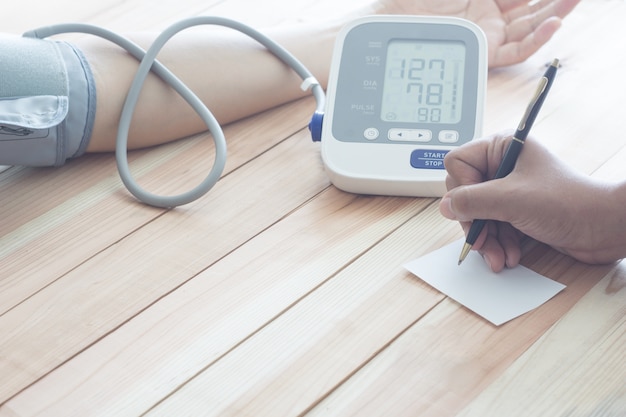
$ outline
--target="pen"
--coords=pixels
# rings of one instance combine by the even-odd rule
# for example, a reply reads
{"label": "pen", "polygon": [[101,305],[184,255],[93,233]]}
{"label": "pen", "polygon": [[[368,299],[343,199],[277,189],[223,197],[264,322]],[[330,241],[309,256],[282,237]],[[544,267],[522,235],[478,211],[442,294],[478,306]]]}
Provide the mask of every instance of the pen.
{"label": "pen", "polygon": [[[513,169],[530,130],[547,95],[555,77],[559,63],[559,59],[554,59],[539,82],[538,88],[529,104],[523,117],[507,149],[495,175],[494,179],[502,178],[508,175]],[[483,219],[477,219],[472,222],[464,245],[461,252],[458,263],[460,265],[468,254],[487,221]]]}

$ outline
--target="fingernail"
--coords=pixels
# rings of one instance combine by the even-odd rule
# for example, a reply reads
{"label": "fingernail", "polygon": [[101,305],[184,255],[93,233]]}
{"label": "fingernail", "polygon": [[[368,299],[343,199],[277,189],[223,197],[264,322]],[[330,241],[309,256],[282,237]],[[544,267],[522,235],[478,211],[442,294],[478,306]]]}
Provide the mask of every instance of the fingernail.
{"label": "fingernail", "polygon": [[492,266],[492,262],[489,256],[485,254],[482,254],[482,256],[486,264],[488,265],[489,269],[493,270]]}
{"label": "fingernail", "polygon": [[451,220],[457,220],[457,217],[452,208],[452,202],[450,197],[443,197],[443,198],[440,204],[440,211],[444,217],[445,217]]}

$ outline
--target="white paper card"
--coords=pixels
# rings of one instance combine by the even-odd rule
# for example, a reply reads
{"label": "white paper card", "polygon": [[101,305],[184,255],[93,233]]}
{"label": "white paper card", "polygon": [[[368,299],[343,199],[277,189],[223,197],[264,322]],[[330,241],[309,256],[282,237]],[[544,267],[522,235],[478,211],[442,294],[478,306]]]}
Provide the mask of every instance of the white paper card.
{"label": "white paper card", "polygon": [[460,240],[406,264],[405,268],[430,285],[463,305],[498,326],[531,310],[546,302],[563,289],[564,285],[536,273],[522,266],[504,270],[499,273],[492,272],[478,253],[471,251],[460,267],[457,263],[464,241]]}

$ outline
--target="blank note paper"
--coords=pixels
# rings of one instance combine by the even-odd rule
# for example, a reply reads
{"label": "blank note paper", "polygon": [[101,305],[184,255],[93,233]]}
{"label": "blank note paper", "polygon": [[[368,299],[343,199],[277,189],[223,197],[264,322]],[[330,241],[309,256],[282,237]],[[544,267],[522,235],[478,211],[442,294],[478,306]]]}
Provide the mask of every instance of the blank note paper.
{"label": "blank note paper", "polygon": [[564,285],[536,273],[522,266],[504,270],[499,273],[492,272],[478,253],[472,250],[460,266],[456,265],[464,241],[460,240],[406,264],[405,268],[430,285],[463,305],[498,326],[535,308],[546,302],[563,289]]}

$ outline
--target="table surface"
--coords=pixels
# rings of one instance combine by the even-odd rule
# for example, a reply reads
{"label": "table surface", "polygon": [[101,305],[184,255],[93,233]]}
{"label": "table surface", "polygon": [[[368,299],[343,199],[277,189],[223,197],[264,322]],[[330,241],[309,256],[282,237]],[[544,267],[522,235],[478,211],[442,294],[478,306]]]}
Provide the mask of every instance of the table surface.
{"label": "table surface", "polygon": [[[310,141],[306,125],[315,104],[309,97],[226,126],[229,154],[225,175],[205,198],[175,210],[154,209],[135,202],[120,183],[112,154],[88,155],[57,169],[5,168],[0,174],[0,416],[268,415],[503,416],[617,416],[626,409],[626,268],[623,263],[591,267],[533,241],[524,246],[523,265],[568,287],[544,305],[497,328],[407,272],[401,265],[462,237],[460,226],[439,216],[437,199],[361,196],[342,192],[332,186],[322,166],[319,145]],[[490,71],[484,132],[514,128],[540,75],[554,56],[563,60],[558,79],[532,132],[577,169],[601,178],[622,179],[626,176],[626,121],[624,69],[626,65],[626,2],[619,0],[585,0],[566,20],[557,35],[526,63]],[[220,14],[261,26],[321,18],[336,5],[329,1],[159,1],[46,2],[25,0],[8,6],[3,30],[18,33],[39,25],[74,20],[104,25],[117,30],[156,28],[189,15]],[[133,172],[151,189],[163,193],[180,189],[203,177],[211,150],[209,135],[203,135],[130,155]]]}

